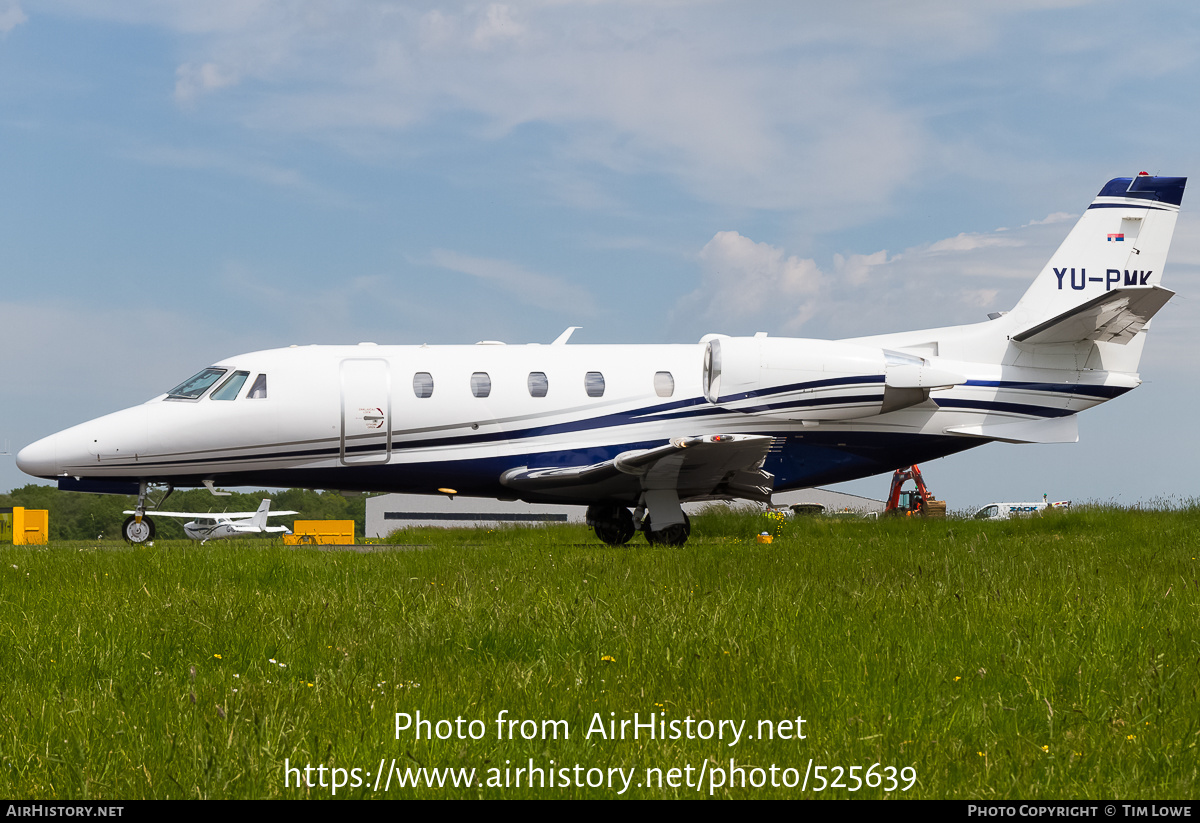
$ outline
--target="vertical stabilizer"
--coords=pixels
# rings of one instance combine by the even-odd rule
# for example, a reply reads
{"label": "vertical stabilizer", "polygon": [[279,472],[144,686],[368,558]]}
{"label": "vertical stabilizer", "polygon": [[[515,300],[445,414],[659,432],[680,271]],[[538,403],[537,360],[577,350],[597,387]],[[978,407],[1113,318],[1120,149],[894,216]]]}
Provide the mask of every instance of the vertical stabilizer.
{"label": "vertical stabilizer", "polygon": [[[1150,176],[1144,173],[1132,178],[1119,178],[1108,181],[1008,317],[1016,339],[1032,342],[1067,342],[1052,338],[1066,336],[1066,318],[1077,328],[1087,325],[1078,318],[1100,314],[1097,323],[1113,325],[1105,312],[1122,311],[1143,321],[1141,326],[1134,324],[1126,337],[1139,333],[1149,318],[1171,295],[1160,284],[1187,178]],[[1091,334],[1090,339],[1104,339]]]}
{"label": "vertical stabilizer", "polygon": [[263,499],[257,510],[250,520],[245,524],[262,529],[267,526],[268,514],[271,502],[270,499]]}

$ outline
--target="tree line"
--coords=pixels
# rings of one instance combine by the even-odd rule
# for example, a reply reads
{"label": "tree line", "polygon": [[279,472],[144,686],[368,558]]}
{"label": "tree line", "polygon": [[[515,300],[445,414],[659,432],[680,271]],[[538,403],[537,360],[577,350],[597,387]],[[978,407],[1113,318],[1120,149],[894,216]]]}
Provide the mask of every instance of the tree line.
{"label": "tree line", "polygon": [[[54,540],[120,540],[126,510],[133,510],[137,497],[60,491],[52,486],[30,484],[0,496],[0,508],[19,506],[31,509],[49,510],[49,539]],[[295,520],[355,520],[356,538],[361,540],[365,533],[365,495],[347,497],[340,492],[294,489],[276,492],[233,493],[228,497],[215,497],[205,489],[176,490],[161,507],[167,511],[210,513],[255,511],[265,497],[272,500],[271,510],[294,510],[300,514],[270,519],[271,524],[292,527]],[[154,519],[157,539],[186,539],[181,519],[160,517]]]}

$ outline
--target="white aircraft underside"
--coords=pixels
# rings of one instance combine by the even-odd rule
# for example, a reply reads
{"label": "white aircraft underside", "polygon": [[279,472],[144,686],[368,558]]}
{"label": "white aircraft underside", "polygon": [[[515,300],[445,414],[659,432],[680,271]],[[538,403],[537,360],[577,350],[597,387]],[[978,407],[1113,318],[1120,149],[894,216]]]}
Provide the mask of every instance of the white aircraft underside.
{"label": "white aircraft underside", "polygon": [[998,440],[1031,443],[1075,442],[1076,414],[1139,386],[1137,368],[1150,319],[1173,294],[1159,284],[1186,179],[1139,176],[1109,182],[1014,309],[984,323],[839,341],[711,335],[692,345],[568,345],[569,330],[553,344],[438,346],[307,346],[256,352],[220,361],[166,395],[47,437],[19,452],[18,466],[34,476],[58,479],[62,488],[144,494],[146,484],[275,486],[461,495],[589,505],[589,519],[605,541],[622,544],[632,536],[633,521],[659,542],[680,543],[687,537],[680,501],[719,498],[769,499],[771,493],[870,476]]}

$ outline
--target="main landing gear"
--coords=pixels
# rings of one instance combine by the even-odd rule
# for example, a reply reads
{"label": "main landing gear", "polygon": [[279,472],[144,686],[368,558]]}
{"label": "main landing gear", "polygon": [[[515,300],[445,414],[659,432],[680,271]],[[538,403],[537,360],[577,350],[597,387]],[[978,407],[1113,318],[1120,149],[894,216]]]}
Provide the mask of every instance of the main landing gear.
{"label": "main landing gear", "polygon": [[643,530],[649,543],[653,545],[660,545],[672,547],[684,546],[690,535],[690,520],[685,513],[683,522],[669,525],[660,530],[653,530],[650,519],[648,514],[643,522]]}
{"label": "main landing gear", "polygon": [[633,517],[628,508],[614,504],[590,505],[586,513],[586,523],[593,528],[598,538],[609,545],[617,546],[624,545],[630,541],[636,532],[636,528]]}
{"label": "main landing gear", "polygon": [[[586,523],[593,528],[598,538],[609,545],[618,546],[627,544],[639,529],[634,516],[626,507],[615,504],[598,504],[587,507]],[[650,517],[647,513],[642,519],[640,527],[650,545],[683,546],[690,535],[690,521],[685,513],[682,522],[669,525],[660,530],[652,529]]]}

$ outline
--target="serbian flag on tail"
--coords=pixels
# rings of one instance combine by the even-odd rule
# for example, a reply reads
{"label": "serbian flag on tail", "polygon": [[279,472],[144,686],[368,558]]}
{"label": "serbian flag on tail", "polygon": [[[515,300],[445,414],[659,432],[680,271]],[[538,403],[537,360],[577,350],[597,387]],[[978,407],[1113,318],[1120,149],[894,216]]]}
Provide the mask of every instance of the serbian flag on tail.
{"label": "serbian flag on tail", "polygon": [[1124,233],[1108,233],[1107,236],[1107,241],[1110,242],[1116,241],[1119,242],[1124,242]]}

